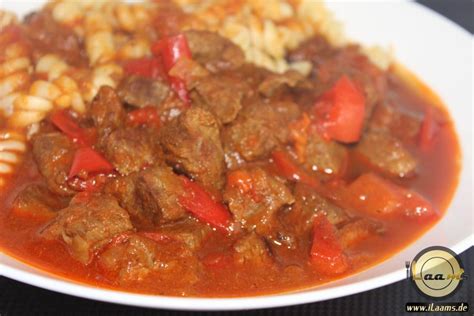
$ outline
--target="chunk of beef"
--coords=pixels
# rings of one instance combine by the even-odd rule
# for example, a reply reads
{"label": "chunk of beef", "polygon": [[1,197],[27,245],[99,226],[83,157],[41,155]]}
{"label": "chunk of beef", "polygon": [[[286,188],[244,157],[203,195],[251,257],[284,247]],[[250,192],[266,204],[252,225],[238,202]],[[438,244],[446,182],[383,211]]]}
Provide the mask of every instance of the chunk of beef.
{"label": "chunk of beef", "polygon": [[276,102],[271,105],[260,100],[255,100],[242,110],[236,120],[223,130],[223,139],[226,161],[228,168],[233,168],[239,165],[243,160],[248,161],[252,161],[267,157],[276,146],[287,142],[289,137],[289,132],[286,127],[289,121],[296,118],[299,114],[298,106],[291,102]]}
{"label": "chunk of beef", "polygon": [[68,205],[69,199],[55,194],[48,190],[46,186],[39,184],[31,184],[22,190],[16,197],[12,204],[12,212],[16,215],[44,219],[49,219],[54,217],[57,211],[64,208]]}
{"label": "chunk of beef", "polygon": [[61,133],[57,132],[51,133],[43,133],[36,135],[33,139],[33,156],[38,167],[39,171],[44,178],[50,190],[55,193],[62,195],[73,195],[75,192],[67,183],[69,171],[74,157],[74,150],[72,141],[68,137]]}
{"label": "chunk of beef", "polygon": [[219,126],[214,116],[209,112],[198,107],[192,107],[182,114],[179,117],[162,128],[162,132],[160,138],[167,162],[177,169],[196,179],[208,188],[220,189],[224,183],[223,174],[225,168],[224,161],[224,155],[220,138]]}
{"label": "chunk of beef", "polygon": [[68,207],[60,211],[56,218],[46,227],[42,230],[41,235],[45,238],[51,240],[59,240],[65,242],[72,256],[83,264],[87,264],[91,261],[93,254],[111,238],[119,234],[133,229],[128,213],[118,205],[117,200],[109,195],[92,195],[73,199]]}
{"label": "chunk of beef", "polygon": [[224,193],[224,199],[233,215],[235,219],[243,225],[248,230],[254,230],[263,236],[269,235],[276,220],[276,213],[282,206],[294,203],[294,197],[281,179],[270,174],[261,168],[257,167],[248,169],[240,169],[233,172],[240,173],[247,179],[249,187],[244,188],[238,184],[228,183]]}
{"label": "chunk of beef", "polygon": [[193,59],[185,58],[180,58],[169,71],[168,74],[171,76],[179,78],[184,82],[186,87],[188,91],[193,89],[199,80],[210,75],[210,72],[200,64]]}
{"label": "chunk of beef", "polygon": [[410,114],[406,113],[394,108],[393,106],[385,104],[378,104],[375,108],[369,123],[369,128],[389,133],[404,142],[414,142],[419,133],[421,126],[421,120]]}
{"label": "chunk of beef", "polygon": [[191,97],[194,103],[210,111],[224,124],[233,121],[242,107],[241,100],[250,88],[240,81],[238,77],[222,74],[217,75],[204,77],[196,82],[194,90],[191,94]]}
{"label": "chunk of beef", "polygon": [[172,281],[174,286],[177,290],[175,294],[181,293],[186,290],[199,280],[200,265],[196,257],[181,244],[176,242],[158,242],[140,233],[132,233],[117,238],[103,248],[97,257],[97,265],[104,274],[115,283],[122,284],[129,284],[142,281],[147,278],[153,278],[153,282],[163,282],[167,284]]}
{"label": "chunk of beef", "polygon": [[39,50],[42,54],[47,53],[54,53],[59,55],[70,64],[78,66],[87,64],[86,56],[82,42],[72,29],[66,26],[57,23],[48,11],[43,10],[26,16],[25,21],[25,33],[32,43],[32,48]]}
{"label": "chunk of beef", "polygon": [[170,88],[168,84],[161,80],[156,80],[140,76],[132,75],[122,80],[117,90],[118,95],[122,101],[130,105],[141,108],[147,106],[159,106],[168,96],[170,92]]}
{"label": "chunk of beef", "polygon": [[371,220],[362,218],[350,222],[346,224],[338,230],[338,239],[343,249],[346,249],[355,246],[361,242],[371,237],[376,236],[382,234],[383,228],[380,222],[376,222]]}
{"label": "chunk of beef", "polygon": [[242,65],[245,60],[244,54],[240,48],[229,40],[221,36],[214,32],[194,30],[185,31],[185,35],[191,51],[193,59],[205,66],[210,72],[216,72],[220,70],[235,69]]}
{"label": "chunk of beef", "polygon": [[235,252],[234,257],[237,263],[250,266],[254,268],[269,266],[273,262],[268,248],[264,240],[254,232],[251,232],[237,241],[233,247]]}
{"label": "chunk of beef", "polygon": [[180,242],[184,244],[188,249],[194,252],[202,246],[203,242],[212,232],[211,228],[208,225],[204,224],[193,218],[186,218],[180,221],[167,224],[161,226],[155,231],[160,235],[167,239]]}
{"label": "chunk of beef", "polygon": [[104,139],[104,148],[105,156],[123,176],[134,172],[138,172],[145,167],[151,165],[159,160],[160,152],[159,148],[152,140],[153,134],[146,129],[138,127],[139,128],[128,128],[116,130],[106,137]]}
{"label": "chunk of beef", "polygon": [[304,153],[305,155],[303,165],[305,169],[311,172],[315,171],[320,178],[325,179],[334,176],[340,175],[343,173],[348,161],[348,150],[342,145],[334,141],[325,140],[316,132],[312,132],[308,137]]}
{"label": "chunk of beef", "polygon": [[307,89],[312,88],[312,84],[301,74],[298,71],[290,70],[282,74],[273,74],[268,76],[258,87],[258,91],[263,95],[267,97],[271,97],[277,94],[286,88],[292,88]]}
{"label": "chunk of beef", "polygon": [[139,205],[141,206],[141,217],[145,218],[154,223],[164,223],[178,220],[186,216],[187,212],[179,203],[179,199],[183,193],[183,185],[181,179],[173,172],[171,168],[164,166],[157,166],[145,170],[140,173],[136,182],[136,193]]}
{"label": "chunk of beef", "polygon": [[401,177],[405,177],[413,175],[417,166],[417,161],[398,139],[387,133],[379,132],[370,130],[363,136],[362,140],[358,143],[354,149],[356,153],[371,165],[376,167],[389,175]]}
{"label": "chunk of beef", "polygon": [[286,209],[282,212],[279,215],[280,220],[287,230],[294,233],[298,236],[302,236],[311,232],[313,226],[314,218],[317,214],[321,213],[325,214],[330,223],[337,226],[346,222],[350,219],[346,211],[335,205],[328,200],[317,193],[309,186],[302,184],[297,184],[294,191],[295,197],[295,202],[291,208]]}
{"label": "chunk of beef", "polygon": [[121,102],[114,89],[108,86],[102,86],[94,99],[91,103],[89,111],[89,114],[95,125],[98,129],[99,138],[107,136],[114,130],[122,127],[125,121],[126,114]]}
{"label": "chunk of beef", "polygon": [[320,35],[316,35],[300,44],[297,48],[293,50],[288,54],[288,58],[291,62],[300,61],[310,61],[316,68],[320,66],[328,59],[335,55],[337,51],[328,41],[324,36]]}
{"label": "chunk of beef", "polygon": [[97,263],[102,272],[109,278],[120,284],[126,284],[135,281],[140,281],[147,277],[152,271],[156,269],[158,264],[157,257],[158,248],[155,242],[150,239],[137,234],[133,234],[129,236],[119,236],[122,239],[105,246],[103,250],[97,257]]}
{"label": "chunk of beef", "polygon": [[143,213],[142,211],[136,195],[136,182],[138,178],[138,173],[132,173],[127,176],[115,177],[109,180],[104,187],[104,193],[111,195],[116,198],[120,206],[126,210],[129,214],[132,220],[139,222],[141,222]]}

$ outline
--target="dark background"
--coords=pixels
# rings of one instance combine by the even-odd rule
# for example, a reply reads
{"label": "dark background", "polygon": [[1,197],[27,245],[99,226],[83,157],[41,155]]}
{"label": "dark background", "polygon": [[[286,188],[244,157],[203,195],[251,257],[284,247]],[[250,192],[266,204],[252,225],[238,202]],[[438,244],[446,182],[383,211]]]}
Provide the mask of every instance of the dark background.
{"label": "dark background", "polygon": [[[23,315],[57,315],[153,315],[182,316],[217,314],[200,312],[194,313],[146,309],[92,301],[56,293],[17,282],[0,276],[0,316]],[[403,315],[406,302],[429,302],[429,300],[420,295],[406,279],[385,287],[355,295],[317,303],[281,308],[241,312],[224,312],[218,314],[227,315],[261,316],[274,315],[332,315]],[[469,0],[420,0],[419,3],[429,7],[454,21],[466,29],[472,34],[474,30],[473,2]],[[474,291],[472,279],[474,275],[474,248],[472,247],[460,256],[467,273],[470,277],[454,295],[445,300],[448,302],[468,302],[474,305],[472,299]],[[473,315],[474,306],[470,307],[470,312],[463,315]]]}

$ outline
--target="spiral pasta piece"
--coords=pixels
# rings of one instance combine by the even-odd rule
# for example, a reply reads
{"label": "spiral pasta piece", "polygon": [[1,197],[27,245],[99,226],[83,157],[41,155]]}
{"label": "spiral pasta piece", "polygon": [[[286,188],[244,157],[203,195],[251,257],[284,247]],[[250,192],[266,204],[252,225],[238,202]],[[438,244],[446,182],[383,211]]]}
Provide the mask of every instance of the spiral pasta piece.
{"label": "spiral pasta piece", "polygon": [[76,81],[66,74],[70,67],[62,60],[57,56],[53,54],[47,54],[39,59],[35,67],[36,73],[48,79],[46,80],[37,80],[32,83],[28,90],[11,95],[4,100],[6,105],[11,108],[9,118],[9,126],[26,127],[32,124],[40,121],[54,108],[71,108],[80,113],[85,112],[85,106]]}
{"label": "spiral pasta piece", "polygon": [[12,130],[0,130],[0,188],[4,186],[6,182],[8,176],[12,175],[15,171],[16,166],[22,161],[23,155],[26,149],[25,138],[22,134]]}
{"label": "spiral pasta piece", "polygon": [[32,65],[30,57],[30,53],[27,45],[21,38],[19,29],[14,24],[15,19],[9,15],[7,19],[4,11],[0,11],[0,22],[5,25],[7,20],[11,23],[0,32],[0,112],[7,116],[12,115],[15,100],[19,96],[21,92],[28,88],[31,79]]}

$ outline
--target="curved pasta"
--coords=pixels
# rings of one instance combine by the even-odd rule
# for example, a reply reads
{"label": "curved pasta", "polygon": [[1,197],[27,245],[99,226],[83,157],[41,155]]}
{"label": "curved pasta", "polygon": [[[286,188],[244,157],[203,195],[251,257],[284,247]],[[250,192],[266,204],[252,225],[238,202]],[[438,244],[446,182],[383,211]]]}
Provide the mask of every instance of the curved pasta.
{"label": "curved pasta", "polygon": [[26,149],[25,138],[21,133],[11,130],[0,130],[0,188],[4,186],[6,182],[7,177],[15,172],[15,167],[22,161],[23,155]]}

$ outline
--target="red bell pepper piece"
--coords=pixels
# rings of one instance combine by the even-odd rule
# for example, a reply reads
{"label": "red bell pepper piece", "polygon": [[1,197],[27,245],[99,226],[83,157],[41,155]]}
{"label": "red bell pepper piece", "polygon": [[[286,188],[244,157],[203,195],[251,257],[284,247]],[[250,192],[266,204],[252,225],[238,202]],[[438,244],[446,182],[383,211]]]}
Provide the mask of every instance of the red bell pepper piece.
{"label": "red bell pepper piece", "polygon": [[323,94],[315,104],[315,111],[318,117],[317,122],[318,129],[325,138],[347,143],[357,142],[361,136],[365,113],[365,96],[347,76],[343,75],[334,85],[333,87]]}
{"label": "red bell pepper piece", "polygon": [[317,215],[314,220],[313,225],[313,239],[310,254],[311,262],[314,268],[320,273],[326,275],[337,275],[346,272],[349,268],[349,263],[347,258],[343,251],[341,246],[337,238],[334,226],[329,222],[325,215]]}
{"label": "red bell pepper piece", "polygon": [[69,174],[69,178],[75,177],[77,175],[81,172],[84,171],[88,173],[111,173],[114,169],[113,165],[104,158],[103,156],[93,149],[89,147],[84,147],[78,149],[75,154],[71,168]]}
{"label": "red bell pepper piece", "polygon": [[93,144],[95,140],[96,136],[96,130],[93,128],[84,129],[79,126],[73,119],[67,110],[60,110],[55,112],[51,115],[50,119],[53,124],[67,136],[75,142],[80,145],[88,146]]}
{"label": "red bell pepper piece", "polygon": [[[166,37],[162,39],[152,46],[152,51],[155,56],[161,56],[163,62],[164,68],[167,73],[171,70],[178,60],[182,58],[187,58],[191,59],[192,55],[187,42],[186,38],[183,33],[175,36]],[[169,80],[172,88],[177,94],[184,103],[189,103],[190,99],[184,82],[181,78],[169,76]]]}
{"label": "red bell pepper piece", "polygon": [[231,218],[230,214],[223,205],[213,200],[209,194],[198,184],[190,180],[184,176],[180,176],[183,182],[184,194],[179,199],[179,204],[195,216],[200,220],[209,224],[222,232],[228,232]]}
{"label": "red bell pepper piece", "polygon": [[406,189],[390,182],[372,173],[368,173],[360,176],[347,187],[343,192],[341,202],[344,206],[369,215],[379,218],[394,215],[401,215],[413,218],[413,217],[426,219],[438,215],[431,203],[417,193]]}
{"label": "red bell pepper piece", "polygon": [[153,106],[148,106],[143,108],[132,111],[127,114],[128,121],[132,126],[136,126],[146,124],[146,125],[159,127],[160,123],[160,117],[158,113],[157,108]]}
{"label": "red bell pepper piece", "polygon": [[125,62],[123,66],[125,74],[130,75],[138,75],[144,77],[153,79],[164,78],[166,77],[163,67],[162,62],[156,57],[144,57],[142,58],[129,60]]}
{"label": "red bell pepper piece", "polygon": [[86,131],[80,127],[72,118],[69,114],[67,110],[60,110],[53,113],[50,118],[51,122],[59,129],[70,138],[74,141],[82,145],[84,145],[87,143],[88,139]]}
{"label": "red bell pepper piece", "polygon": [[419,133],[419,146],[421,150],[426,151],[430,149],[432,145],[435,138],[434,137],[438,130],[439,126],[436,121],[434,117],[434,111],[432,107],[429,107],[426,111]]}

